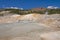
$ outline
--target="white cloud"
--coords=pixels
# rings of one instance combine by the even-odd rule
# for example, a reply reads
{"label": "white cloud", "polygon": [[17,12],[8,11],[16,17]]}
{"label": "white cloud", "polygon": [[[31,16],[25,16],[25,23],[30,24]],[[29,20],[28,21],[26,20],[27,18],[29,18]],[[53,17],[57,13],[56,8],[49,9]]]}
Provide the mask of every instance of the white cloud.
{"label": "white cloud", "polygon": [[13,7],[5,7],[8,8],[15,9],[19,9],[23,10],[23,8]]}
{"label": "white cloud", "polygon": [[53,8],[58,9],[60,7],[55,7]]}
{"label": "white cloud", "polygon": [[15,9],[20,9],[17,7],[9,7]]}
{"label": "white cloud", "polygon": [[54,7],[53,6],[49,6],[46,8],[50,9],[54,9]]}
{"label": "white cloud", "polygon": [[60,7],[49,6],[46,8],[51,9],[56,9]]}
{"label": "white cloud", "polygon": [[23,10],[23,8],[19,8],[22,10]]}

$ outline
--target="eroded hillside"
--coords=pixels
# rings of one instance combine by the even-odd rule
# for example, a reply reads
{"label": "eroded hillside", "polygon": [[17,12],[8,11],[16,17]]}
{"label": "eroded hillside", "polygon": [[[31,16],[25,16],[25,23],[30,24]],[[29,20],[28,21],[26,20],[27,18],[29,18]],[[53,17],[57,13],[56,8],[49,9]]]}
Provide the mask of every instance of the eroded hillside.
{"label": "eroded hillside", "polygon": [[[39,13],[35,13],[33,12],[33,13],[29,13],[30,11],[28,13],[26,11],[23,13],[23,15],[20,14],[18,13],[17,15],[16,13],[11,13],[11,11],[1,11],[0,14],[2,13],[2,14],[4,14],[4,15],[0,16],[0,40],[60,40],[60,14],[50,14],[50,15],[47,15],[47,14],[39,14]],[[26,12],[27,14],[24,14]],[[6,14],[5,14],[6,13]]]}

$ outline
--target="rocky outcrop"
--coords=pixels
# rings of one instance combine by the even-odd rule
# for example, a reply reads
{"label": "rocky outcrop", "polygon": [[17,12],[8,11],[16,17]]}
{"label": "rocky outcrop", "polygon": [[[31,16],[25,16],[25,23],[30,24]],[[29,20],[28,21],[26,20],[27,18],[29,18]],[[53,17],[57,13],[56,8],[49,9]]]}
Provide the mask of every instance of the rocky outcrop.
{"label": "rocky outcrop", "polygon": [[8,16],[0,17],[0,23],[11,23],[23,21],[27,21],[30,22],[28,21],[39,23],[43,24],[51,28],[55,28],[60,29],[60,14],[47,15],[42,14],[44,15],[40,14],[34,14],[36,13],[32,14],[22,15],[13,14],[15,15]]}

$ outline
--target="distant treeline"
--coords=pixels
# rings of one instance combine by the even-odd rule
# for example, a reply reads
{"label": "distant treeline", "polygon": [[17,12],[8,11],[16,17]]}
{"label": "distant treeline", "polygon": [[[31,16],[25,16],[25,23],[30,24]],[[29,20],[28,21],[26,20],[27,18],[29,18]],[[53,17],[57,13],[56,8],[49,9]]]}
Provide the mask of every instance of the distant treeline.
{"label": "distant treeline", "polygon": [[[45,14],[45,12],[48,12],[48,14],[60,14],[60,9],[47,9],[40,11],[42,10],[35,10],[29,9],[31,10],[26,10],[14,9],[0,9],[0,12],[5,11],[10,11],[10,13],[18,14],[22,15],[34,13],[41,14]],[[4,13],[0,14],[1,15]]]}

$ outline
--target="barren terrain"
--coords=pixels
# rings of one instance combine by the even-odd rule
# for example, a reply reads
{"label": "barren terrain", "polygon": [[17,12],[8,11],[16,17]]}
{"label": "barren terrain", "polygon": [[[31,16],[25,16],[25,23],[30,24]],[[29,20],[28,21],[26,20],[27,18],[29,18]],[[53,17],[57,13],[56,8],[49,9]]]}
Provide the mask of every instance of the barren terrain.
{"label": "barren terrain", "polygon": [[[27,14],[27,15],[17,15],[16,13],[15,15],[10,15],[10,16],[3,16],[3,17],[0,17],[0,40],[60,40],[60,14],[45,15],[45,14],[36,14],[34,13],[34,14]],[[52,36],[53,35],[53,36]],[[52,37],[52,38],[51,38]]]}

